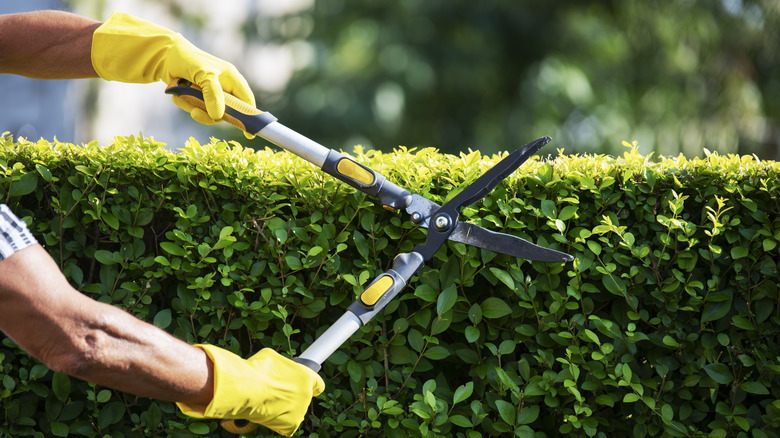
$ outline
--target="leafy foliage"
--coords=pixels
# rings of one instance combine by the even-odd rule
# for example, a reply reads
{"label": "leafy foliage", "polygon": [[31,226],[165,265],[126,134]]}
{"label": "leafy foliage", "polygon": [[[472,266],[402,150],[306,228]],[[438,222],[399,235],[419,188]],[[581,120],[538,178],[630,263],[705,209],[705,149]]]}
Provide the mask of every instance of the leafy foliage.
{"label": "leafy foliage", "polygon": [[[734,436],[777,437],[780,426],[779,335],[780,165],[750,157],[708,153],[696,159],[643,156],[630,143],[620,157],[582,155],[530,160],[479,204],[464,210],[464,216],[490,229],[509,233],[576,255],[573,265],[528,262],[451,242],[415,277],[405,291],[323,365],[327,391],[316,399],[301,432],[317,436],[456,436]],[[174,154],[147,138],[119,138],[109,147],[26,141],[0,136],[0,200],[24,218],[75,287],[98,300],[116,305],[190,342],[210,342],[246,356],[266,346],[293,356],[310,344],[399,252],[407,252],[426,236],[401,214],[391,212],[287,153],[255,152],[230,142],[192,143]],[[17,436],[162,436],[225,435],[215,423],[185,418],[169,403],[133,397],[53,373],[5,339],[0,350],[2,433]],[[358,159],[407,189],[442,203],[500,159],[475,152],[446,156],[432,149],[398,149],[392,153],[354,151]]]}

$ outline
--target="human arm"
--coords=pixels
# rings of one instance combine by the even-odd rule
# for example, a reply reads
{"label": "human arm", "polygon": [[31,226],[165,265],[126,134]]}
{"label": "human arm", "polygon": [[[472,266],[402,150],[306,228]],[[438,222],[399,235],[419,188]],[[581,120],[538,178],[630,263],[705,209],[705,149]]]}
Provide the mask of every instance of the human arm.
{"label": "human arm", "polygon": [[284,435],[292,435],[303,420],[312,398],[324,390],[324,382],[315,372],[269,349],[264,349],[247,360],[213,345],[189,345],[115,307],[95,301],[73,289],[55,263],[36,241],[24,222],[17,218],[6,205],[0,204],[0,329],[24,349],[53,369],[96,383],[136,394],[175,402],[185,414],[199,418],[241,419],[264,425]]}
{"label": "human arm", "polygon": [[127,392],[156,399],[197,404],[207,404],[211,401],[213,388],[211,363],[203,349],[188,344],[151,325],[113,306],[95,301],[72,288],[55,263],[42,247],[36,244],[20,251],[0,263],[0,329],[25,350],[52,369],[95,383]]}
{"label": "human arm", "polygon": [[150,22],[119,12],[113,14],[103,23],[71,13],[56,11],[38,11],[0,16],[0,73],[11,73],[41,79],[65,79],[99,77],[108,80],[130,83],[149,83],[161,81],[167,84],[181,77],[203,88],[206,112],[174,96],[173,102],[190,113],[195,120],[209,125],[221,119],[225,111],[224,93],[229,93],[255,107],[255,98],[246,80],[232,64],[200,50],[179,34]]}
{"label": "human arm", "polygon": [[98,77],[91,62],[92,33],[100,26],[100,22],[74,14],[60,11],[36,11],[16,14],[0,15],[0,73],[10,73],[38,79],[66,79]]}

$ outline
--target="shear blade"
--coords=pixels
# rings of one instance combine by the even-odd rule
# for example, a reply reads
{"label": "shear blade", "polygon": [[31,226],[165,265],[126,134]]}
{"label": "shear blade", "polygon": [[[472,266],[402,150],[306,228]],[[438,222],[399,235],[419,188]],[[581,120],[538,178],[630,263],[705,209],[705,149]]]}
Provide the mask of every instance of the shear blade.
{"label": "shear blade", "polygon": [[552,262],[568,262],[574,260],[571,255],[551,249],[539,246],[521,238],[511,235],[491,231],[476,225],[466,222],[459,222],[455,229],[449,237],[450,240],[508,255],[533,261]]}

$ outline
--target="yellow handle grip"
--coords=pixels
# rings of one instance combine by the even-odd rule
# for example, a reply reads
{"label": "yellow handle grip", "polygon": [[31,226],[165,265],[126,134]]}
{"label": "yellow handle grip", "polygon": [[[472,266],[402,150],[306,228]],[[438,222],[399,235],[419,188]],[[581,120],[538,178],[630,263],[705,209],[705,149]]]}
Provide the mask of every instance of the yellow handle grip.
{"label": "yellow handle grip", "polygon": [[247,420],[224,420],[220,422],[221,427],[227,431],[234,434],[245,434],[250,432],[254,430],[259,427],[259,424],[251,422]]}
{"label": "yellow handle grip", "polygon": [[395,283],[391,275],[382,275],[371,284],[360,296],[360,301],[367,307],[373,307],[379,300]]}
{"label": "yellow handle grip", "polygon": [[[222,119],[227,122],[250,134],[255,134],[270,123],[276,121],[275,117],[269,113],[258,109],[228,93],[224,93],[225,103],[225,113]],[[177,79],[167,86],[165,93],[177,96],[189,104],[202,110],[206,110],[202,89],[196,85],[184,79]]]}

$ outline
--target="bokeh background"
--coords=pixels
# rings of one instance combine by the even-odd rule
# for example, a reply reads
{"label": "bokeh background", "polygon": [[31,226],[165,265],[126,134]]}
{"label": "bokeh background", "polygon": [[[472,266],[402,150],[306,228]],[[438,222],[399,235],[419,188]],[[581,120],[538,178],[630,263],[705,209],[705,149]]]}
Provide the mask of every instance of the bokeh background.
{"label": "bokeh background", "polygon": [[[622,153],[622,140],[638,140],[641,153],[703,155],[703,148],[721,153],[753,154],[762,159],[780,159],[780,2],[773,0],[645,0],[641,1],[535,0],[432,0],[359,1],[337,0],[69,0],[30,0],[0,2],[0,13],[49,8],[65,9],[102,20],[118,9],[179,31],[201,48],[235,64],[251,83],[261,108],[275,114],[282,123],[327,146],[351,152],[355,145],[388,151],[397,146],[432,147],[451,153],[473,149],[488,153],[512,149],[545,134],[553,137],[553,146],[567,153]],[[248,143],[232,126],[200,126],[170,102],[162,84],[133,85],[94,80],[42,82],[0,74],[0,129],[17,135],[74,142],[110,142],[114,136],[144,134],[179,149],[190,135],[203,143],[213,136],[263,148],[263,140]]]}

